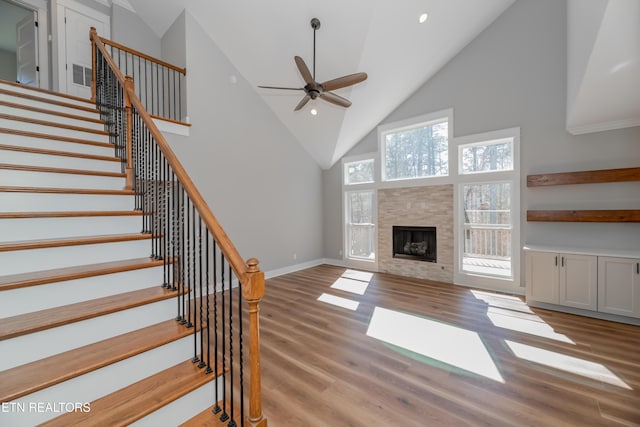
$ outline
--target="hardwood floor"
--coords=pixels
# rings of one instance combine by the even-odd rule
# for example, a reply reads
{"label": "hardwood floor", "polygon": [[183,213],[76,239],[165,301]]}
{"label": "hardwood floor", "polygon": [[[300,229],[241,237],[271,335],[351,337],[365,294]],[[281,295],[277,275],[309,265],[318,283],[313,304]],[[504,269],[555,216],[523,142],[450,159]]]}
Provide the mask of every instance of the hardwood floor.
{"label": "hardwood floor", "polygon": [[[361,275],[355,281],[345,277],[345,268],[324,265],[267,280],[266,296],[261,305],[261,336],[263,408],[271,427],[335,426],[603,426],[640,425],[640,327],[633,326],[527,307],[520,298],[445,284],[384,274]],[[359,304],[354,310],[318,300],[323,294],[347,299]],[[366,287],[362,295],[334,288],[333,283]]]}

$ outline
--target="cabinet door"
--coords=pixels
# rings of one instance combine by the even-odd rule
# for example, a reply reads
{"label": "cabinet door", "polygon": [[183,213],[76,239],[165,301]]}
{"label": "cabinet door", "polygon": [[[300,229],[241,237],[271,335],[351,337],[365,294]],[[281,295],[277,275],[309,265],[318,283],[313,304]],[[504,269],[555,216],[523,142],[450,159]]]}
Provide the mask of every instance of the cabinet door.
{"label": "cabinet door", "polygon": [[589,255],[560,254],[559,300],[559,304],[572,307],[596,311],[597,309],[597,257]]}
{"label": "cabinet door", "polygon": [[599,257],[598,262],[598,311],[620,315],[636,317],[640,317],[640,260],[627,258]]}
{"label": "cabinet door", "polygon": [[526,290],[527,300],[530,300],[555,304],[559,303],[558,294],[558,269],[559,255],[554,253],[540,252],[526,252],[525,260],[526,266]]}

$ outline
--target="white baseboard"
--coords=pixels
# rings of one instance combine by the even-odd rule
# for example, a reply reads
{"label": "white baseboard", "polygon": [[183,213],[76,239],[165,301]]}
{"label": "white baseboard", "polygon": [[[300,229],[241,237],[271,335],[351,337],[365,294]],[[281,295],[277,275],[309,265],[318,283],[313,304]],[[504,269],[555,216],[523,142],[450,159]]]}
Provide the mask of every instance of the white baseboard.
{"label": "white baseboard", "polygon": [[326,263],[324,258],[314,260],[289,266],[267,271],[265,271],[265,279],[267,279],[291,273],[305,269],[313,267]]}

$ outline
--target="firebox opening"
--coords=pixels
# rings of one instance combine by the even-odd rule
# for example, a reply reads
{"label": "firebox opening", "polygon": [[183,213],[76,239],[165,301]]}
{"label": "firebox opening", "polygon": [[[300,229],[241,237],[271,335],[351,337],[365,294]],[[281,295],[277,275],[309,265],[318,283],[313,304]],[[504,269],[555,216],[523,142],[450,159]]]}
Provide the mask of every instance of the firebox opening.
{"label": "firebox opening", "polygon": [[437,262],[436,249],[437,251],[436,238],[436,227],[402,226],[393,226],[393,257],[422,261],[433,262]]}

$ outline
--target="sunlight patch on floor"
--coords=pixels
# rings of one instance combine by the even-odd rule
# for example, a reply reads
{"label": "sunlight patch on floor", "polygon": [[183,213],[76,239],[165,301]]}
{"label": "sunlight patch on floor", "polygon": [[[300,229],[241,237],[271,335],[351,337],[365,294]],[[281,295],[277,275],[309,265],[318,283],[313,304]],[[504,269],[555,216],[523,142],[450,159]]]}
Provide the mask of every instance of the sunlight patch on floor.
{"label": "sunlight patch on floor", "polygon": [[359,302],[329,294],[324,293],[316,300],[336,306],[348,309],[353,311],[357,310],[358,306],[359,306]]}
{"label": "sunlight patch on floor", "polygon": [[489,293],[483,291],[471,290],[474,297],[487,303],[489,306],[487,310],[487,316],[494,326],[553,340],[571,344],[576,344],[570,338],[563,334],[558,333],[547,323],[533,312],[528,305],[515,296]]}
{"label": "sunlight patch on floor", "polygon": [[367,332],[369,336],[427,357],[499,382],[504,383],[503,379],[487,349],[477,333],[464,329],[421,317],[379,307],[375,307]]}
{"label": "sunlight patch on floor", "polygon": [[633,389],[612,372],[608,368],[601,364],[543,349],[528,345],[505,340],[505,342],[514,354],[519,358],[573,374],[599,381],[629,390]]}
{"label": "sunlight patch on floor", "polygon": [[369,284],[368,282],[342,277],[336,280],[331,286],[331,288],[340,290],[360,295],[364,295]]}
{"label": "sunlight patch on floor", "polygon": [[365,282],[370,282],[373,277],[373,273],[370,272],[360,271],[348,269],[342,275],[342,277]]}

